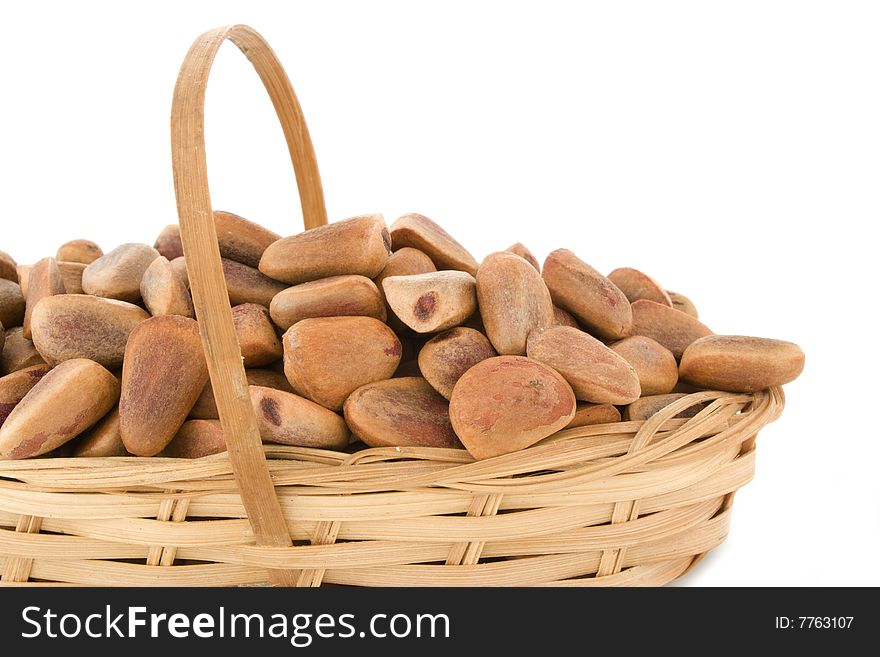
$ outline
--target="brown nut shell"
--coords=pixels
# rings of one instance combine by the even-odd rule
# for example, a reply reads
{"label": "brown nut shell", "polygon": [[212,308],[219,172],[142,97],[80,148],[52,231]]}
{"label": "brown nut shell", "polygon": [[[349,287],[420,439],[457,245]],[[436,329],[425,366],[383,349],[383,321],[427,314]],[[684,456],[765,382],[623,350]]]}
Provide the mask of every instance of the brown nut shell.
{"label": "brown nut shell", "polygon": [[284,360],[284,372],[295,392],[331,410],[341,410],[344,401],[353,391],[363,385],[391,377],[399,363],[402,351],[401,343],[391,330],[380,321],[369,317],[307,318],[293,325],[283,336]]}
{"label": "brown nut shell", "polygon": [[647,299],[667,306],[672,307],[672,302],[666,291],[654,279],[640,271],[633,268],[620,268],[613,271],[608,275],[608,279],[620,289],[631,303],[641,299]]}
{"label": "brown nut shell", "polygon": [[214,218],[218,244],[221,256],[236,261],[254,268],[258,268],[262,255],[269,246],[279,240],[281,236],[253,222],[232,213],[221,211],[214,211]]}
{"label": "brown nut shell", "polygon": [[586,402],[578,402],[575,414],[569,423],[566,428],[571,428],[594,425],[619,422],[621,419],[621,414],[619,410],[615,405],[609,404],[597,404]]}
{"label": "brown nut shell", "polygon": [[137,302],[141,299],[140,286],[144,273],[155,258],[159,257],[159,252],[149,245],[137,243],[127,243],[116,248],[90,263],[83,272],[82,281],[83,291],[88,294],[133,303]]}
{"label": "brown nut shell", "polygon": [[65,293],[70,294],[82,294],[84,291],[82,287],[82,276],[87,265],[83,263],[58,261],[57,263],[65,289]]}
{"label": "brown nut shell", "polygon": [[23,325],[25,306],[25,299],[18,284],[12,281],[6,279],[0,278],[0,323],[7,329]]}
{"label": "brown nut shell", "polygon": [[199,458],[227,451],[227,447],[223,430],[219,420],[187,420],[181,427],[172,440],[159,455],[163,457],[192,459]]}
{"label": "brown nut shell", "polygon": [[350,431],[340,415],[296,394],[258,386],[250,386],[249,391],[261,438],[267,442],[304,447],[338,450],[345,448],[350,441]]}
{"label": "brown nut shell", "polygon": [[554,304],[571,313],[585,328],[598,337],[609,339],[620,339],[630,334],[633,319],[629,300],[610,280],[581,260],[572,251],[565,249],[559,249],[550,253],[544,263],[542,275],[551,295]]}
{"label": "brown nut shell", "polygon": [[[246,378],[249,385],[266,387],[293,393],[292,387],[283,373],[267,369],[245,369]],[[189,413],[188,417],[192,419],[220,419],[211,382],[208,380]]]}
{"label": "brown nut shell", "polygon": [[337,275],[355,274],[373,278],[381,272],[389,256],[391,241],[382,214],[370,214],[356,217],[311,229],[293,236],[280,239],[266,248],[259,265],[259,270],[273,279],[291,284],[296,284]]}
{"label": "brown nut shell", "polygon": [[139,456],[152,456],[162,451],[177,433],[208,380],[208,372],[197,322],[191,319],[173,315],[148,318],[132,330],[125,350],[120,401],[120,432],[127,451]]}
{"label": "brown nut shell", "polygon": [[142,278],[140,288],[144,304],[152,316],[169,315],[177,315],[194,318],[194,310],[192,301],[189,291],[170,263],[168,259],[163,256],[159,256],[149,265]]}
{"label": "brown nut shell", "polygon": [[14,282],[19,282],[18,266],[15,260],[8,254],[0,250],[0,279],[5,279]]}
{"label": "brown nut shell", "polygon": [[406,247],[416,248],[428,255],[438,270],[454,270],[466,272],[472,275],[476,274],[478,263],[468,251],[435,222],[420,214],[413,213],[400,216],[389,229],[393,251]]}
{"label": "brown nut shell", "polygon": [[524,259],[511,253],[497,252],[486,257],[478,268],[476,279],[476,290],[480,313],[487,336],[497,352],[503,355],[525,355],[527,338],[532,331],[551,327],[555,324],[554,308],[550,294],[539,272]]}
{"label": "brown nut shell", "polygon": [[712,335],[694,341],[685,351],[681,360],[680,371],[683,380],[701,388],[750,393],[789,383],[798,377],[803,370],[805,359],[803,351],[795,343],[758,337]]}
{"label": "brown nut shell", "polygon": [[13,409],[0,429],[0,458],[17,459],[28,458],[48,453],[74,438],[105,415],[115,404],[119,396],[119,383],[111,373],[99,364],[86,359],[72,359],[59,365],[43,376],[40,380]]}
{"label": "brown nut shell", "polygon": [[0,377],[0,427],[15,407],[25,396],[51,369],[47,364],[32,366]]}
{"label": "brown nut shell", "polygon": [[477,330],[465,327],[458,327],[439,334],[427,342],[420,350],[418,356],[418,369],[431,386],[442,396],[448,400],[456,383],[465,372],[480,361],[497,355],[487,337]]}
{"label": "brown nut shell", "polygon": [[611,349],[625,359],[635,370],[638,376],[642,395],[652,395],[671,393],[678,382],[678,365],[673,353],[654,340],[644,336],[633,336],[612,344]]}
{"label": "brown nut shell", "polygon": [[370,316],[385,322],[386,316],[385,304],[376,285],[371,279],[358,275],[340,275],[299,284],[281,291],[272,299],[269,309],[273,322],[284,330],[303,319],[317,317],[348,316]]}
{"label": "brown nut shell", "polygon": [[576,407],[575,396],[569,384],[553,369],[532,359],[518,356],[501,356],[481,361],[462,376],[454,388],[449,408],[450,418],[453,428],[466,449],[478,460],[521,450],[564,428],[574,416]]}
{"label": "brown nut shell", "polygon": [[405,325],[394,315],[387,303],[382,283],[385,279],[394,276],[401,276],[427,273],[436,271],[436,267],[428,256],[423,252],[411,247],[403,247],[390,255],[383,270],[373,280],[379,292],[381,300],[386,309],[386,323],[398,334],[406,329]]}
{"label": "brown nut shell", "polygon": [[94,426],[70,443],[72,449],[71,456],[76,457],[97,457],[130,456],[129,452],[124,448],[119,427],[119,413],[118,408],[114,408]]}
{"label": "brown nut shell", "polygon": [[442,331],[464,323],[477,309],[477,301],[475,279],[470,274],[460,271],[440,271],[414,275],[388,277],[383,282],[383,287],[388,304],[398,319],[411,329],[419,333],[428,333]]}
{"label": "brown nut shell", "polygon": [[23,325],[23,334],[25,338],[33,339],[31,323],[34,309],[41,300],[47,297],[66,294],[65,285],[56,261],[52,258],[44,258],[33,265],[28,275],[28,288]]}
{"label": "brown nut shell", "polygon": [[32,341],[23,337],[23,327],[16,327],[5,331],[5,342],[0,357],[0,373],[7,374],[33,366],[45,363],[43,358],[36,349]]}
{"label": "brown nut shell", "polygon": [[30,271],[33,267],[33,265],[17,265],[16,272],[17,270],[18,283],[20,287],[22,294],[26,299],[27,296],[29,275]]}
{"label": "brown nut shell", "polygon": [[79,263],[87,265],[104,255],[103,251],[100,246],[90,240],[82,239],[76,239],[67,242],[60,246],[55,257],[58,262],[64,262]]}
{"label": "brown nut shell", "polygon": [[183,248],[179,224],[168,224],[160,233],[156,240],[154,247],[158,253],[170,261],[183,256]]}
{"label": "brown nut shell", "polygon": [[[659,395],[645,396],[628,405],[624,410],[624,419],[630,421],[640,421],[647,420],[664,408],[681,399],[688,396],[686,393],[671,393]],[[688,418],[693,417],[706,406],[705,402],[694,405],[675,415],[674,418]]]}
{"label": "brown nut shell", "polygon": [[540,263],[526,246],[521,243],[517,242],[506,249],[506,251],[522,257],[540,273]]}
{"label": "brown nut shell", "polygon": [[344,405],[345,418],[353,434],[371,447],[401,447],[410,446],[452,448],[463,448],[449,421],[448,402],[433,389],[424,378],[417,377],[405,377],[375,382],[358,388],[349,396]]}
{"label": "brown nut shell", "polygon": [[265,307],[255,304],[242,304],[232,308],[233,322],[245,368],[262,367],[282,358],[282,346],[274,327],[269,316],[269,312]]}
{"label": "brown nut shell", "polygon": [[189,291],[190,288],[188,273],[185,258],[181,256],[169,261],[174,272]]}
{"label": "brown nut shell", "polygon": [[697,309],[693,302],[689,298],[682,294],[668,290],[667,293],[670,298],[672,305],[672,307],[689,315],[695,318],[699,317]]}
{"label": "brown nut shell", "polygon": [[700,338],[713,334],[711,330],[694,317],[670,307],[647,300],[640,300],[632,304],[633,322],[632,334],[650,337],[671,351],[677,359],[681,357],[688,345]]}
{"label": "brown nut shell", "polygon": [[47,363],[54,364],[73,358],[90,358],[111,370],[122,365],[126,344],[133,329],[150,316],[143,309],[130,303],[88,295],[70,295],[64,294],[43,299],[34,310],[32,321],[33,341],[36,348]]}
{"label": "brown nut shell", "polygon": [[583,331],[569,327],[558,326],[530,334],[528,344],[528,356],[551,367],[562,375],[571,386],[578,400],[596,403],[627,404],[640,397],[639,376],[630,364],[604,344]]}
{"label": "brown nut shell", "polygon": [[581,329],[577,321],[572,314],[555,305],[553,309],[554,313],[554,326],[568,326],[574,328]]}
{"label": "brown nut shell", "polygon": [[256,269],[230,259],[222,258],[221,261],[230,304],[234,306],[246,303],[253,303],[268,307],[275,296],[288,287],[277,280],[271,279]]}

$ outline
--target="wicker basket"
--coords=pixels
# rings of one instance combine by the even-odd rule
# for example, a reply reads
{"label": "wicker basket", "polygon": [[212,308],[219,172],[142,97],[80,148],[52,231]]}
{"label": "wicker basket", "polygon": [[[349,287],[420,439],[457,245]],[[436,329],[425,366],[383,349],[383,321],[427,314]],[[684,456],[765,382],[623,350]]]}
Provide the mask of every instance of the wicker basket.
{"label": "wicker basket", "polygon": [[[644,422],[624,422],[564,430],[524,451],[476,462],[465,451],[427,448],[379,448],[350,454],[261,444],[251,407],[222,274],[208,190],[203,134],[204,97],[208,74],[219,46],[228,38],[250,59],[271,97],[285,133],[296,173],[306,228],[327,223],[322,190],[312,146],[293,88],[267,43],[249,27],[235,26],[202,34],[187,54],[176,85],[172,115],[173,162],[180,220],[195,305],[229,452],[195,460],[119,458],[0,461],[0,570],[3,584],[32,584],[206,586],[266,584],[312,586],[328,583],[363,586],[550,586],[661,585],[683,574],[727,535],[734,492],[753,477],[756,432],[779,416],[785,402],[780,388],[749,395],[702,391],[682,398]],[[697,404],[703,407],[692,419],[675,419],[680,412]]]}

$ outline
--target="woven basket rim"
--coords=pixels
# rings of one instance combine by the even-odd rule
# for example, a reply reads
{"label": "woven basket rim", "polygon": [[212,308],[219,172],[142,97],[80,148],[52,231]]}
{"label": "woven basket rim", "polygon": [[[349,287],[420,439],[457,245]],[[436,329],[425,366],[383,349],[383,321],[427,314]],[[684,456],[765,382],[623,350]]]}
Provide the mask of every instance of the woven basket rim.
{"label": "woven basket rim", "polygon": [[[129,457],[45,459],[0,462],[0,585],[40,584],[201,586],[266,584],[266,574],[275,568],[297,573],[299,586],[327,583],[364,586],[532,586],[661,585],[683,574],[727,536],[733,493],[753,477],[755,435],[779,415],[785,401],[780,388],[752,394],[701,392],[681,398],[647,420],[566,429],[527,450],[476,462],[464,450],[372,448],[353,454],[275,445],[264,446],[270,473],[294,546],[257,546],[226,454],[191,460]],[[678,419],[673,416],[696,405],[705,405],[694,417]]]}
{"label": "woven basket rim", "polygon": [[[405,461],[439,465],[428,473],[392,482],[383,477],[385,472],[378,467],[374,483],[368,478],[362,487],[367,491],[371,485],[391,485],[403,489],[427,486],[455,487],[467,482],[508,479],[508,489],[493,491],[499,493],[521,492],[531,487],[521,477],[544,485],[555,478],[544,471],[549,467],[570,465],[588,460],[579,472],[582,481],[593,481],[648,462],[642,455],[620,451],[620,446],[643,442],[649,446],[658,435],[665,441],[660,446],[652,445],[654,465],[674,467],[676,458],[666,455],[688,444],[682,440],[726,415],[726,421],[740,414],[740,409],[750,407],[748,422],[744,426],[741,420],[714,438],[712,445],[734,441],[744,432],[754,432],[778,418],[785,403],[781,387],[750,394],[710,391],[688,394],[664,408],[647,420],[625,421],[564,429],[534,445],[516,452],[478,461],[463,449],[423,447],[367,447],[352,453],[324,449],[270,444],[262,445],[267,460],[276,464],[293,463],[303,464],[304,468],[317,470],[324,466],[349,469]],[[184,484],[189,476],[201,479],[231,477],[228,452],[192,459],[153,456],[148,458],[134,456],[42,458],[23,460],[0,460],[0,488],[19,479],[26,482],[35,472],[47,490],[64,489],[75,482],[63,478],[69,474],[80,480],[85,470],[90,478],[81,482],[83,492],[95,485],[99,476],[113,477],[116,486],[101,486],[97,490],[109,490],[135,486],[166,488],[172,484]],[[696,405],[710,404],[691,419],[674,417]],[[359,486],[352,484],[345,493],[359,492]],[[607,461],[597,464],[592,462],[594,455]]]}

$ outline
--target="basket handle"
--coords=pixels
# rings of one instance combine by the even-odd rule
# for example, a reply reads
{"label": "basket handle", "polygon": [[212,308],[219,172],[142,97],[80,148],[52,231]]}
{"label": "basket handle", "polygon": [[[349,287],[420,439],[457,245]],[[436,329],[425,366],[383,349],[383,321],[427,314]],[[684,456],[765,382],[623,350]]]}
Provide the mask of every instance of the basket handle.
{"label": "basket handle", "polygon": [[[312,145],[302,112],[290,82],[279,61],[267,42],[253,29],[244,25],[234,25],[209,31],[197,38],[184,59],[175,87],[171,117],[172,164],[181,234],[193,299],[214,393],[234,475],[258,545],[284,547],[291,545],[290,534],[271,480],[250,398],[223,274],[208,185],[204,135],[204,106],[208,76],[219,47],[227,39],[233,42],[252,63],[272,101],[284,133],[297,179],[305,228],[311,228],[326,224],[326,213],[321,182]],[[270,582],[275,585],[294,586],[298,577],[296,571],[269,571]]]}

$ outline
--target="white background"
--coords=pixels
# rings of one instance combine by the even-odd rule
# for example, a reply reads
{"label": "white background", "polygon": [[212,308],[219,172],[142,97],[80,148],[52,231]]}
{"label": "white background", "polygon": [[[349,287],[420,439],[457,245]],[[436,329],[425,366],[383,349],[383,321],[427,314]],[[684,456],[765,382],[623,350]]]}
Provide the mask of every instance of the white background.
{"label": "white background", "polygon": [[[68,238],[92,237],[107,250],[125,241],[152,242],[163,226],[176,220],[169,151],[169,104],[180,61],[194,37],[212,27],[244,21],[262,32],[284,62],[304,108],[319,159],[330,219],[382,211],[390,222],[404,212],[420,212],[440,222],[479,258],[521,240],[540,257],[564,245],[603,272],[634,265],[696,301],[702,318],[714,331],[776,337],[800,343],[808,357],[803,377],[788,387],[785,415],[760,435],[756,479],[737,495],[731,535],[682,585],[880,585],[880,436],[877,427],[876,221],[880,215],[880,18],[876,4],[854,2],[430,3],[240,2],[62,3],[3,3],[0,48],[0,247],[24,264],[50,254]],[[218,58],[209,88],[207,138],[214,208],[234,211],[286,235],[302,230],[295,187],[281,133],[258,79],[234,46],[226,45]]]}

